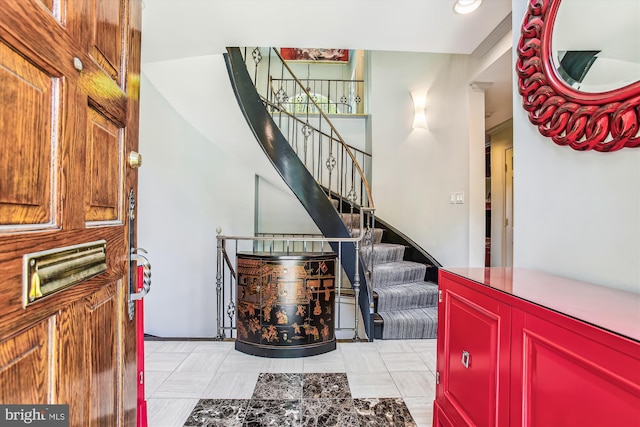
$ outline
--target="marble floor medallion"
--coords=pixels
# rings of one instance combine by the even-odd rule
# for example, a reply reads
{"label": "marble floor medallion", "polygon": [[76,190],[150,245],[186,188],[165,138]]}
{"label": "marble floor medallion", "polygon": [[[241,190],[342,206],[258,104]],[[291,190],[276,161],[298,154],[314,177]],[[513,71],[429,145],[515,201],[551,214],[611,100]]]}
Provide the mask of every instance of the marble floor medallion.
{"label": "marble floor medallion", "polygon": [[415,427],[416,425],[402,399],[394,398],[353,399],[351,395],[347,375],[343,373],[269,373],[264,373],[259,376],[251,399],[203,399],[198,402],[184,425],[188,426],[227,427],[260,427],[265,426],[290,427],[320,427],[327,426],[350,427],[401,427]]}

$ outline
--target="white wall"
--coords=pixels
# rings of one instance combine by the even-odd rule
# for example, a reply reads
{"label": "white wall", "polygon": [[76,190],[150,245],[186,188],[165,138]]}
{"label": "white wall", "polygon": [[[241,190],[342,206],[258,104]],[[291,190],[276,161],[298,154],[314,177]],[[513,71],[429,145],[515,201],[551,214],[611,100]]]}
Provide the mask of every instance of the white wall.
{"label": "white wall", "polygon": [[[144,160],[139,175],[138,244],[148,250],[152,268],[152,290],[145,298],[145,332],[166,337],[198,337],[215,336],[215,280],[216,228],[219,224],[227,232],[242,232],[253,228],[253,199],[238,195],[253,194],[253,173],[241,172],[243,168],[182,118],[143,74],[141,80],[141,113],[140,150]],[[222,176],[234,176],[234,187],[229,187]]]}
{"label": "white wall", "polygon": [[504,70],[512,70],[512,30],[505,34],[490,50],[477,60],[472,60],[469,76],[469,81],[491,83],[491,90],[485,93],[485,97],[487,105],[491,105],[491,111],[485,111],[485,125],[488,130],[512,118],[513,110],[513,104],[511,101],[513,75],[509,72],[504,73]]}
{"label": "white wall", "polygon": [[[518,107],[514,111],[514,266],[531,268],[607,286],[640,292],[640,149],[624,149],[613,153],[579,152],[555,144],[548,138],[543,137],[529,121],[523,109]],[[513,0],[513,27],[519,28],[527,4],[526,0]],[[514,84],[514,106],[520,106],[521,101],[515,88]],[[518,44],[519,32],[514,32],[514,47]]]}
{"label": "white wall", "polygon": [[[479,241],[470,243],[470,200],[481,203],[480,209],[474,206],[473,220],[484,224],[484,178],[482,174],[478,196],[470,187],[470,157],[471,153],[469,127],[478,125],[470,120],[468,78],[466,57],[455,55],[387,52],[375,51],[370,54],[370,93],[369,102],[372,130],[373,174],[372,184],[376,206],[376,215],[392,224],[419,244],[445,266],[469,266],[471,258],[483,260],[484,232],[482,226]],[[430,129],[412,129],[413,107],[411,94],[414,90],[427,94],[427,120]],[[450,192],[465,192],[465,204],[450,204]],[[480,140],[481,154],[477,161],[484,165],[484,141]]]}
{"label": "white wall", "polygon": [[[214,55],[144,65],[141,81],[140,151],[145,159],[139,175],[138,243],[148,251],[152,267],[152,290],[145,299],[145,331],[150,334],[168,337],[215,337],[215,287],[216,227],[221,226],[224,235],[252,235],[254,231],[255,179],[257,173],[265,184],[280,192],[288,190],[256,142],[238,106],[232,91],[222,56]],[[279,206],[287,211],[286,201],[299,209],[299,201],[290,195]]]}
{"label": "white wall", "polygon": [[273,185],[268,181],[257,176],[256,224],[256,231],[263,233],[287,233],[320,234],[319,230],[304,208],[290,190],[285,192],[282,188]]}
{"label": "white wall", "polygon": [[467,112],[468,116],[468,124],[469,180],[469,190],[465,194],[464,203],[468,205],[469,212],[468,217],[469,224],[468,255],[467,265],[471,267],[485,267],[486,237],[486,210],[485,199],[486,193],[485,160],[485,95],[484,91],[477,92],[467,86],[467,96],[469,104]]}

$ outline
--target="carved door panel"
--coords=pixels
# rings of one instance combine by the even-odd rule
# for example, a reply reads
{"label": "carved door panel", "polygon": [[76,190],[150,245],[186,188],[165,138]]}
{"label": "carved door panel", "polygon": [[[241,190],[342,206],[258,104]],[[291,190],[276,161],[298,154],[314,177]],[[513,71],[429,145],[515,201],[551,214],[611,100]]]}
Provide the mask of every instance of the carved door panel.
{"label": "carved door panel", "polygon": [[[105,426],[136,425],[136,364],[135,321],[128,317],[129,275],[129,239],[128,194],[137,184],[136,172],[126,164],[128,152],[138,150],[138,91],[141,3],[137,0],[107,1],[89,0],[4,0],[0,22],[0,403],[41,404],[52,403],[69,404],[70,426]],[[24,255],[80,245],[89,242],[104,242],[100,274],[71,270],[74,260],[63,268],[39,268],[34,261],[30,265]]]}

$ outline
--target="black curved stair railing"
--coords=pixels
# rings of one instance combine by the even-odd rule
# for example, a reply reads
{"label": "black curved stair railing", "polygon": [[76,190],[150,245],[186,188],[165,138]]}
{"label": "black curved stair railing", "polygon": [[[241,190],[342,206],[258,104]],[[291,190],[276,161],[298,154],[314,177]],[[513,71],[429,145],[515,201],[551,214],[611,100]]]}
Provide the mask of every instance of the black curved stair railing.
{"label": "black curved stair railing", "polygon": [[[258,93],[245,64],[245,60],[239,48],[228,48],[228,53],[224,55],[232,86],[241,110],[257,140],[272,164],[301,203],[320,230],[326,237],[351,238],[350,231],[337,213],[323,189],[301,160],[279,128],[266,108],[264,100]],[[364,330],[368,338],[373,340],[373,319],[371,303],[372,299],[371,292],[367,285],[366,275],[358,273],[365,271],[361,262],[356,268],[357,244],[347,243],[341,248],[342,266],[351,283],[360,283],[358,303],[362,317]],[[366,198],[361,191],[358,197],[366,199]],[[337,245],[333,250],[338,253]]]}

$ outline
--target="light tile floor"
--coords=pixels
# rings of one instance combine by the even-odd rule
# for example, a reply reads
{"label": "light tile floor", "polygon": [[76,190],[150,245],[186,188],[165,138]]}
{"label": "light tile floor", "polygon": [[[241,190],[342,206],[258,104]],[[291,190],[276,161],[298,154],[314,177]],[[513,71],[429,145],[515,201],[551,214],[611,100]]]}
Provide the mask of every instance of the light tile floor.
{"label": "light tile floor", "polygon": [[322,355],[291,359],[271,359],[247,355],[234,350],[234,342],[192,341],[145,341],[146,394],[148,409],[148,423],[150,427],[182,427],[199,399],[250,399],[260,373],[346,373],[353,398],[369,398],[398,397],[403,399],[418,427],[432,426],[432,410],[435,393],[435,367],[436,339],[424,340],[378,340],[372,343],[339,342],[336,350]]}

